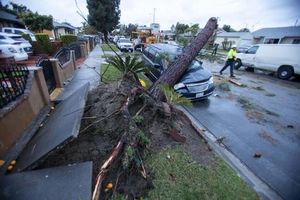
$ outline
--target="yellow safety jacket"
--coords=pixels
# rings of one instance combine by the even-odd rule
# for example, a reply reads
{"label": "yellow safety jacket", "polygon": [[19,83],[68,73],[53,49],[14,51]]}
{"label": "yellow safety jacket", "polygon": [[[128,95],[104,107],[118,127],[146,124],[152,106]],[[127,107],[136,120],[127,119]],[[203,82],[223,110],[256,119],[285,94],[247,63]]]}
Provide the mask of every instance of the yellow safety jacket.
{"label": "yellow safety jacket", "polygon": [[236,54],[237,54],[236,50],[235,50],[231,48],[227,55],[227,56],[226,60],[231,59],[237,60],[236,59]]}

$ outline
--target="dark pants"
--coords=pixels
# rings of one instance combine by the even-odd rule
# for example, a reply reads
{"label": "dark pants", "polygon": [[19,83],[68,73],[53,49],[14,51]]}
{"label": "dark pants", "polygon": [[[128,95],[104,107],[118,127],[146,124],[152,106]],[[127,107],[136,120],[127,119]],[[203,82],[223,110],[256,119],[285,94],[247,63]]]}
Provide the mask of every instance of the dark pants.
{"label": "dark pants", "polygon": [[228,59],[225,64],[225,66],[221,69],[220,73],[222,73],[229,65],[230,67],[230,76],[233,76],[234,75],[233,72],[235,62],[234,59]]}

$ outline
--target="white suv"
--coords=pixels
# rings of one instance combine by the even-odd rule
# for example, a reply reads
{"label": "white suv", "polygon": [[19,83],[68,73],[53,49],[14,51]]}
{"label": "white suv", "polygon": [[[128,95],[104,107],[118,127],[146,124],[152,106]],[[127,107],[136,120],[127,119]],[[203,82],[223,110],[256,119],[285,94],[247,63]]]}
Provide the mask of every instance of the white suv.
{"label": "white suv", "polygon": [[26,29],[17,28],[11,27],[2,27],[1,30],[1,32],[7,33],[18,34],[20,35],[25,34],[29,34],[29,35],[31,39],[31,40],[35,42],[36,40],[35,35],[30,31]]}
{"label": "white suv", "polygon": [[4,44],[20,44],[20,45],[26,53],[31,54],[33,53],[32,46],[31,44],[20,35],[14,34],[0,33],[0,41]]}
{"label": "white suv", "polygon": [[119,48],[121,52],[125,51],[129,52],[133,52],[134,46],[133,48],[133,43],[128,39],[122,38],[120,39],[119,39],[117,43],[117,47]]}

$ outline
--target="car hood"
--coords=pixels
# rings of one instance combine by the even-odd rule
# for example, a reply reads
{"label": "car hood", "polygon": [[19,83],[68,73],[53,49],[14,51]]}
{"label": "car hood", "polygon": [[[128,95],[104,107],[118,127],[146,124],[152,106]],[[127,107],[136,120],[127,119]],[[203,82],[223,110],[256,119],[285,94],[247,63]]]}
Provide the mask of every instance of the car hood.
{"label": "car hood", "polygon": [[205,69],[201,67],[201,68],[192,69],[188,69],[181,78],[178,82],[186,84],[190,83],[194,83],[206,81],[212,76],[210,72]]}

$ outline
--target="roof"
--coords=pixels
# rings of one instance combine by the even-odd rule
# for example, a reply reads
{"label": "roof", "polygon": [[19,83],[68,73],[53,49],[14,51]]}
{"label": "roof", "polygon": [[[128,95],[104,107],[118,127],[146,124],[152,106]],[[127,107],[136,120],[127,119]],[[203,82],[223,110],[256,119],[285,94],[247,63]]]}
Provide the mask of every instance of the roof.
{"label": "roof", "polygon": [[283,27],[267,28],[263,28],[253,32],[254,37],[257,38],[261,37],[274,38],[294,37],[300,37],[300,26],[295,26],[291,27]]}
{"label": "roof", "polygon": [[65,22],[63,23],[61,23],[53,21],[53,26],[56,28],[66,28],[73,29],[73,30],[77,29],[77,28]]}
{"label": "roof", "polygon": [[19,23],[23,25],[24,24],[21,20],[17,19],[17,16],[10,13],[4,11],[0,11],[0,19],[5,19],[3,20],[11,21]]}
{"label": "roof", "polygon": [[217,36],[220,37],[225,37],[238,38],[250,35],[252,33],[246,32],[229,32],[223,31],[225,32],[218,33]]}

